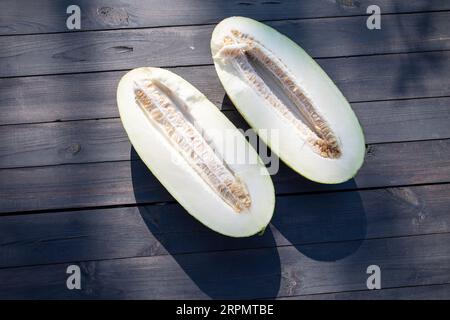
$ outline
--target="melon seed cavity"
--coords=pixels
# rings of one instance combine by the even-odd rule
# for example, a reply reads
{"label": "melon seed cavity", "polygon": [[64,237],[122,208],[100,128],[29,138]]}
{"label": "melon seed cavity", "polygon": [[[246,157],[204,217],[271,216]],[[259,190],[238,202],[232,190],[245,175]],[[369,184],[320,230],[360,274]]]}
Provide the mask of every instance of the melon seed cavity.
{"label": "melon seed cavity", "polygon": [[142,81],[134,83],[134,92],[137,103],[142,109],[147,117],[160,131],[163,135],[211,189],[215,193],[221,197],[236,212],[241,212],[250,208],[251,204],[251,199],[246,186],[233,172],[225,162],[215,151],[211,144],[194,124],[187,108],[182,101],[177,100],[175,96],[168,87],[159,82],[153,81]]}
{"label": "melon seed cavity", "polygon": [[232,30],[230,35],[224,37],[223,45],[216,56],[233,65],[235,69],[255,91],[275,109],[279,115],[296,128],[307,143],[316,153],[325,158],[336,159],[341,156],[341,148],[335,135],[327,123],[319,113],[304,90],[298,85],[294,76],[284,63],[267,48],[252,37],[237,30]]}

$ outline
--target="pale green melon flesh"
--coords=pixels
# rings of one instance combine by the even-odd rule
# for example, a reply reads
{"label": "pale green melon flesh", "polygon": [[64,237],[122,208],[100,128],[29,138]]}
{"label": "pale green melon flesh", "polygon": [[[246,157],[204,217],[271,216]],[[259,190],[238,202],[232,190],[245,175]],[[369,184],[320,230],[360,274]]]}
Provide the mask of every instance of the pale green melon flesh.
{"label": "pale green melon flesh", "polygon": [[[258,233],[266,227],[272,216],[274,208],[274,189],[270,176],[255,151],[229,120],[202,94],[188,82],[171,72],[157,68],[139,68],[131,71],[122,78],[118,86],[117,99],[121,120],[132,144],[142,160],[176,200],[193,216],[206,226],[222,234],[235,237],[249,236]],[[208,181],[208,175],[216,179],[215,171],[209,170],[208,174],[202,175],[201,168],[211,169],[199,161],[191,161],[190,156],[196,152],[185,152],[175,143],[183,140],[171,138],[158,123],[154,114],[162,114],[150,112],[152,109],[143,107],[145,101],[138,93],[145,91],[145,97],[156,97],[159,91],[151,91],[153,83],[165,90],[161,92],[173,95],[173,101],[179,101],[183,106],[183,111],[199,130],[204,130],[205,133],[214,132],[208,139],[208,144],[214,145],[219,157],[212,159],[218,163],[220,158],[226,166],[220,174],[230,178],[230,174],[235,176],[237,183],[241,183],[246,194],[251,201],[243,201],[240,205],[234,206],[230,204],[233,200],[229,195],[223,196],[219,191],[224,188],[223,184],[214,189],[214,181],[221,184],[221,180]],[[257,163],[237,163],[230,157],[235,148],[234,141],[238,141],[240,146],[246,145],[246,152],[250,152]],[[230,134],[232,131],[233,139],[226,139],[225,134]],[[181,121],[171,114],[171,121]],[[188,128],[191,135],[193,126]],[[203,145],[203,151],[208,145]]]}
{"label": "pale green melon flesh", "polygon": [[211,49],[217,73],[228,95],[238,110],[254,129],[277,130],[279,139],[275,141],[268,136],[259,135],[285,163],[302,175],[314,181],[325,183],[341,183],[353,177],[362,165],[365,152],[365,144],[362,129],[354,113],[346,99],[332,81],[314,60],[302,49],[289,39],[275,30],[252,19],[240,17],[232,17],[224,20],[216,26],[212,36]]}

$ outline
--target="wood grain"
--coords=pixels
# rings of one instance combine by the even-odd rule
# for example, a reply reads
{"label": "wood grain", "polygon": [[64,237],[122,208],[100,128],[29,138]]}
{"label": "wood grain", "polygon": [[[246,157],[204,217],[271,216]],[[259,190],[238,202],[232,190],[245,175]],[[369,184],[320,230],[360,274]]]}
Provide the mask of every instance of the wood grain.
{"label": "wood grain", "polygon": [[[170,196],[142,162],[137,160],[112,162],[11,169],[0,169],[0,211],[6,212],[99,206],[172,201]],[[365,163],[355,178],[346,183],[335,185],[323,185],[307,180],[280,163],[280,170],[273,178],[277,194],[390,186],[450,182],[450,160],[448,156],[450,149],[450,140],[435,140],[416,142],[372,145],[368,147]]]}
{"label": "wood grain", "polygon": [[[450,278],[450,217],[448,213],[450,197],[450,77],[450,3],[446,0],[415,0],[407,1],[367,0],[202,1],[198,0],[148,1],[102,0],[55,1],[3,0],[0,4],[0,298],[99,298],[103,299],[136,298],[161,299],[184,298],[383,299],[448,299]],[[206,228],[186,213],[151,174],[132,149],[119,121],[115,98],[117,83],[126,70],[143,65],[167,67],[195,85],[238,126],[247,127],[225,94],[213,69],[209,47],[211,31],[220,19],[233,15],[242,15],[265,21],[305,48],[327,72],[351,103],[364,128],[369,145],[364,166],[353,180],[339,185],[322,185],[306,180],[283,165],[273,178],[277,194],[275,215],[264,235],[241,239],[224,237]],[[68,32],[66,25],[66,7],[73,4],[80,5],[82,12],[82,32]],[[372,264],[380,265],[382,272],[382,291],[366,291],[366,267]],[[77,263],[82,269],[82,290],[66,290],[66,266]],[[366,7],[374,4],[379,5],[383,14],[381,30],[370,31],[366,27]]]}
{"label": "wood grain", "polygon": [[299,296],[284,298],[280,298],[280,300],[359,300],[436,300],[446,300],[450,299],[450,284],[444,284],[440,285],[421,286],[396,288],[377,290],[370,290],[346,292]]}
{"label": "wood grain", "polygon": [[326,253],[354,246],[353,242],[317,244],[260,249],[256,249],[123,259],[77,262],[82,271],[82,290],[67,290],[66,285],[67,276],[66,271],[68,264],[44,265],[0,270],[0,280],[2,284],[0,298],[87,298],[120,299],[143,298],[147,299],[208,298],[236,299],[245,298],[262,298],[366,289],[366,267],[372,264],[378,264],[382,271],[381,286],[387,288],[450,283],[450,248],[446,245],[450,240],[450,233],[400,238],[366,240],[361,243],[357,251],[332,263],[308,257],[304,252],[312,251]]}
{"label": "wood grain", "polygon": [[[0,124],[10,124],[118,117],[116,102],[116,89],[121,76],[126,72],[101,72],[103,73],[79,74],[0,79]],[[318,61],[350,102],[414,98],[421,97],[450,96],[450,52],[406,54],[327,59]],[[233,108],[222,87],[212,66],[184,67],[170,69],[190,82],[206,95],[212,102],[222,109],[229,109]],[[415,111],[423,104],[420,115],[439,107],[439,111],[447,106],[447,100],[427,100],[415,102],[385,102],[383,107],[392,109],[394,119],[409,105],[414,104]],[[374,118],[374,126],[380,119],[374,113],[378,104],[369,103],[363,106],[364,110],[362,117],[368,116]],[[407,119],[404,124],[396,123],[401,128],[411,123]]]}
{"label": "wood grain", "polygon": [[213,232],[194,219],[179,205],[175,203],[160,205],[61,212],[8,216],[0,217],[0,268],[42,264],[67,263],[73,261],[126,258],[146,256],[173,255],[197,252],[250,249],[354,240],[354,246],[347,246],[345,250],[324,253],[311,251],[303,251],[310,257],[323,260],[337,260],[353,253],[365,239],[450,232],[450,216],[446,213],[450,203],[450,190],[447,185],[435,185],[332,193],[278,197],[272,225],[262,236],[240,239],[229,238]]}
{"label": "wood grain", "polygon": [[[14,36],[0,36],[0,77],[23,76],[31,75],[116,70],[128,69],[143,66],[162,67],[211,64],[210,41],[213,25],[198,26],[170,27],[145,29],[123,30]],[[300,45],[312,56],[316,58],[437,50],[448,50],[450,46],[450,31],[447,25],[450,18],[450,12],[426,13],[388,16],[384,17],[382,30],[369,30],[366,26],[366,17],[351,17],[269,22],[271,26],[288,36]]]}
{"label": "wood grain", "polygon": [[[0,168],[6,168],[77,163],[87,163],[136,159],[130,153],[131,145],[121,123],[120,119],[108,119],[106,120],[92,120],[68,122],[61,122],[7,126],[0,126]],[[402,100],[358,103],[353,103],[353,107],[360,121],[365,134],[366,143],[382,143],[400,141],[408,141],[450,138],[450,98],[434,98],[430,99]],[[250,127],[236,110],[224,111],[226,116],[239,128],[246,130]]]}
{"label": "wood grain", "polygon": [[0,4],[0,35],[7,35],[55,32],[67,32],[66,21],[67,17],[66,10],[69,5],[78,5],[81,10],[82,23],[81,31],[126,28],[135,28],[197,24],[206,24],[215,23],[228,16],[240,15],[262,20],[271,20],[344,16],[359,15],[366,15],[366,7],[374,4],[380,6],[383,13],[407,13],[450,9],[449,1],[441,0],[417,0],[405,2],[394,2],[387,0],[330,1],[304,0],[263,1],[253,0],[245,1],[235,0],[231,1],[211,0],[206,1],[194,0],[173,0],[169,2],[161,0],[153,0],[150,4],[143,0],[132,1],[114,0],[42,0],[38,2],[23,0],[2,0]]}

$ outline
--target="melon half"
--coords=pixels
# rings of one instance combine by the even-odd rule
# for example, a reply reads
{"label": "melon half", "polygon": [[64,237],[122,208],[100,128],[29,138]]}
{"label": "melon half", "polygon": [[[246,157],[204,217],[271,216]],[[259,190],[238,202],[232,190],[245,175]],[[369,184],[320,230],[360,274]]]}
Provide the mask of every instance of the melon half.
{"label": "melon half", "polygon": [[270,176],[258,155],[242,134],[206,97],[188,82],[170,71],[157,68],[138,68],[127,73],[120,81],[117,92],[117,101],[122,123],[134,148],[144,163],[177,201],[194,217],[208,227],[222,234],[235,237],[249,236],[264,230],[272,217],[275,202],[274,189]]}
{"label": "melon half", "polygon": [[316,62],[301,48],[288,38],[270,27],[251,19],[242,17],[232,17],[224,20],[217,25],[212,35],[211,48],[216,71],[230,99],[249,124],[258,132],[276,131],[278,134],[260,135],[261,139],[290,167],[308,179],[322,183],[341,183],[353,177],[362,165],[365,152],[364,136],[360,124],[346,99],[332,81]]}

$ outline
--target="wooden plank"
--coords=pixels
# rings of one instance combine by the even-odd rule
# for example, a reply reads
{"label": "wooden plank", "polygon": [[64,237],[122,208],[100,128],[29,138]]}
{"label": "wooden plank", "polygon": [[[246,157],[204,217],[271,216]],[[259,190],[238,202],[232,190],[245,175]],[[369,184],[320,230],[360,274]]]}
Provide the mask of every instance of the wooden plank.
{"label": "wooden plank", "polygon": [[[64,122],[60,122],[7,126],[0,126],[0,168],[6,168],[63,164],[74,163],[85,163],[136,159],[130,154],[131,146],[119,119],[107,119],[107,120]],[[359,103],[354,103],[353,107],[363,127],[367,143],[382,143],[400,141],[410,141],[432,139],[445,139],[450,137],[450,98],[436,98],[432,99],[401,100]],[[237,127],[245,130],[249,127],[242,117],[235,111],[224,111],[227,116]]]}
{"label": "wooden plank", "polygon": [[418,0],[394,3],[388,0],[328,1],[306,0],[299,2],[295,0],[271,1],[229,1],[211,0],[207,1],[191,0],[152,1],[151,4],[142,0],[134,1],[112,0],[107,1],[101,0],[42,0],[38,3],[34,1],[3,0],[0,4],[0,35],[54,32],[67,32],[66,21],[67,17],[66,8],[74,4],[80,6],[82,21],[81,27],[82,31],[124,28],[135,28],[180,25],[215,23],[228,16],[241,15],[263,20],[271,20],[359,15],[365,15],[367,6],[374,4],[380,6],[383,13],[394,13],[417,12],[439,10],[449,10],[450,6],[447,0]]}
{"label": "wooden plank", "polygon": [[[116,70],[127,69],[142,66],[177,66],[211,64],[210,39],[213,26],[201,26],[171,27],[160,28],[69,33],[15,36],[0,36],[0,77]],[[366,17],[353,17],[269,22],[274,28],[289,36],[303,47],[315,58],[433,50],[448,50],[450,46],[450,12],[436,12],[383,17],[383,26],[381,30],[369,30],[366,26]]]}
{"label": "wooden plank", "polygon": [[67,163],[83,163],[107,161],[130,160],[131,145],[119,119],[109,120],[93,120],[69,122],[62,123],[58,122],[40,124],[5,126],[0,127],[0,168],[62,164]]}
{"label": "wooden plank", "polygon": [[[126,161],[25,168],[9,169],[0,169],[0,212],[8,212],[68,208],[160,202],[173,200],[140,160]],[[280,171],[272,177],[278,194],[390,186],[450,182],[450,162],[448,156],[450,148],[450,140],[434,140],[428,141],[372,145],[368,148],[365,164],[354,179],[346,183],[335,185],[323,185],[307,180],[280,163]]]}
{"label": "wooden plank", "polygon": [[450,248],[446,245],[450,240],[450,234],[435,234],[413,237],[367,240],[360,244],[359,249],[352,254],[331,263],[311,258],[304,253],[312,251],[327,253],[353,246],[353,242],[345,242],[248,250],[228,251],[99,261],[77,262],[82,271],[82,290],[67,290],[66,285],[67,276],[66,271],[68,264],[46,265],[30,267],[1,269],[0,274],[1,289],[0,298],[135,298],[158,299],[197,298],[264,298],[356,290],[365,290],[367,277],[366,268],[373,264],[379,265],[382,271],[381,284],[383,288],[439,284],[450,283]]}
{"label": "wooden plank", "polygon": [[280,298],[280,300],[400,300],[446,300],[450,299],[450,284],[439,285],[421,286],[398,288],[375,290],[370,290],[347,292],[324,294],[299,296],[286,298]]}
{"label": "wooden plank", "polygon": [[[434,139],[447,138],[450,133],[450,98],[432,98],[428,99],[405,100],[374,102],[358,103],[351,104],[364,130],[367,143],[395,141],[424,140],[432,138]],[[389,135],[389,139],[382,139],[384,135]]]}
{"label": "wooden plank", "polygon": [[450,204],[450,185],[435,185],[414,187],[304,195],[278,197],[272,225],[262,236],[240,239],[225,237],[210,230],[194,219],[178,204],[155,205],[136,207],[103,209],[6,216],[0,218],[0,268],[42,264],[62,263],[76,261],[180,254],[197,252],[263,248],[269,247],[355,240],[346,250],[336,251],[325,256],[317,252],[303,252],[317,259],[336,260],[348,255],[358,248],[363,239],[450,232],[450,217],[447,211]]}
{"label": "wooden plank", "polygon": [[[0,79],[0,125],[9,124],[114,117],[118,117],[116,102],[116,86],[124,72],[103,72],[97,73]],[[341,58],[318,60],[319,63],[351,102],[441,96],[450,96],[450,52],[435,52],[433,53],[423,53]],[[170,69],[192,83],[220,108],[231,109],[231,102],[227,98],[212,65],[201,67],[183,67]],[[433,110],[432,105],[438,105],[444,109],[447,104],[446,100],[430,100],[421,102],[403,102],[409,105],[414,104],[418,109],[422,102],[427,110]],[[395,111],[394,119],[406,108],[402,102],[385,102],[384,108],[396,109],[398,103],[401,107]],[[378,121],[378,117],[368,110],[376,110],[372,104],[363,105],[364,110],[363,114],[374,116],[374,126]],[[397,122],[396,126],[404,127]]]}

